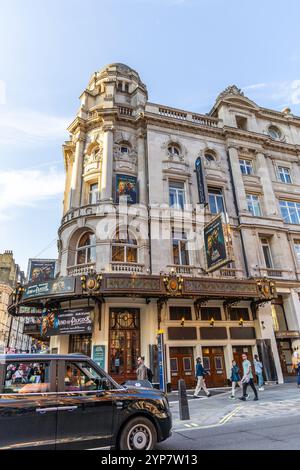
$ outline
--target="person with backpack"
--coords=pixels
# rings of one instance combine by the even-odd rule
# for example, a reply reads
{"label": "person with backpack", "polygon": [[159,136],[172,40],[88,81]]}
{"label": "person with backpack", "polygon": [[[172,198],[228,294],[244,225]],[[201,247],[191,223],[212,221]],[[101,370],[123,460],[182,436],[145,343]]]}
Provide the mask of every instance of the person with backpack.
{"label": "person with backpack", "polygon": [[235,360],[232,360],[231,376],[230,379],[232,383],[232,388],[231,397],[229,398],[234,399],[235,397],[235,389],[237,385],[240,387],[241,387],[241,382],[240,371],[238,366]]}
{"label": "person with backpack", "polygon": [[201,362],[201,358],[197,356],[196,361],[196,377],[197,383],[194,395],[195,398],[199,398],[199,394],[201,390],[202,389],[203,389],[207,397],[210,397],[211,395],[206,386],[205,380],[204,376],[209,374],[208,373],[204,368]]}

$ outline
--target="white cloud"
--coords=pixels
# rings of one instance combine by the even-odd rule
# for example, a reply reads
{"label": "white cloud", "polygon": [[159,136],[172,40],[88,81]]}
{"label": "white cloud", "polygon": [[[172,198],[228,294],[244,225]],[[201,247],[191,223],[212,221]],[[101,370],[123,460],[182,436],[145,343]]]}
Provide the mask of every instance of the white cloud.
{"label": "white cloud", "polygon": [[72,119],[57,116],[39,112],[29,109],[10,109],[5,106],[0,106],[0,144],[5,145],[5,144],[14,145],[35,144],[44,143],[53,140],[66,138],[67,134],[66,128],[71,123]]}
{"label": "white cloud", "polygon": [[262,104],[264,101],[268,101],[275,104],[275,103],[279,106],[285,106],[300,105],[300,79],[295,79],[293,80],[288,80],[275,82],[265,83],[259,83],[250,85],[243,87],[243,90],[250,91],[251,96],[253,100],[258,102],[258,104]]}
{"label": "white cloud", "polygon": [[55,196],[62,194],[64,188],[65,174],[52,167],[47,170],[34,169],[30,170],[25,169],[21,170],[12,170],[0,171],[0,219],[11,219],[16,207],[33,207],[42,201],[46,201]]}

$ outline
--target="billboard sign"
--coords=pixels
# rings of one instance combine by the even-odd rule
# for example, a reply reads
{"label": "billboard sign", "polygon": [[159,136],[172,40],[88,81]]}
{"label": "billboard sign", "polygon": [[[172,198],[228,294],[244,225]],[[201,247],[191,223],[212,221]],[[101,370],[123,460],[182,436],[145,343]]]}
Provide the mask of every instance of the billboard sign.
{"label": "billboard sign", "polygon": [[28,264],[28,271],[27,275],[28,279],[28,283],[33,283],[49,281],[54,279],[55,273],[56,259],[38,259],[30,258]]}
{"label": "billboard sign", "polygon": [[47,336],[64,335],[77,334],[92,333],[92,322],[90,314],[91,308],[79,308],[77,309],[49,310],[44,312],[42,316],[41,327],[41,336]]}
{"label": "billboard sign", "polygon": [[206,259],[207,267],[207,271],[210,272],[214,271],[218,269],[222,266],[232,261],[232,257],[229,256],[229,241],[225,238],[226,231],[222,221],[222,214],[218,214],[217,216],[204,227],[204,240]]}
{"label": "billboard sign", "polygon": [[66,293],[70,293],[74,292],[75,288],[75,277],[62,277],[51,281],[29,285],[25,289],[22,299],[28,299],[38,297],[42,297],[46,295],[54,295]]}
{"label": "billboard sign", "polygon": [[137,193],[138,195],[137,186],[137,179],[135,176],[131,176],[118,174],[117,176],[116,174],[116,203],[119,203],[121,197],[126,197],[127,199],[127,203],[130,204],[136,204],[138,201]]}
{"label": "billboard sign", "polygon": [[199,204],[207,205],[208,203],[208,193],[203,164],[201,157],[198,157],[195,162],[195,167],[197,182],[198,193],[199,199]]}

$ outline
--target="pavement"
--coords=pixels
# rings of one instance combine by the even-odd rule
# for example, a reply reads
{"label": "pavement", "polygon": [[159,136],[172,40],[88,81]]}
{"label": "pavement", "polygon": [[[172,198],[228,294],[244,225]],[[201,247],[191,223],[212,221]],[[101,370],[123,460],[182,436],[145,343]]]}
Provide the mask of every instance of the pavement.
{"label": "pavement", "polygon": [[287,414],[300,415],[300,392],[295,383],[288,383],[277,385],[266,385],[264,391],[258,392],[259,400],[253,401],[254,396],[252,390],[248,386],[249,399],[244,402],[237,398],[242,395],[239,389],[236,390],[236,399],[231,399],[231,389],[225,389],[211,390],[212,396],[207,398],[204,394],[197,398],[193,398],[193,391],[188,391],[188,400],[190,415],[190,420],[181,421],[179,417],[179,402],[178,393],[173,393],[169,394],[170,406],[173,418],[173,431],[185,431],[192,428],[201,428],[223,426],[230,422],[239,422],[247,420],[262,420]]}
{"label": "pavement", "polygon": [[238,399],[241,394],[240,390],[236,389],[236,399],[230,399],[231,389],[220,389],[210,390],[212,395],[209,399],[203,394],[198,400],[192,397],[194,391],[188,391],[188,402],[190,414],[190,420],[183,421],[179,420],[179,406],[178,393],[168,394],[173,418],[173,434],[169,439],[157,445],[157,449],[166,450],[170,449],[177,450],[221,450],[225,449],[240,450],[252,450],[256,449],[267,450],[300,450],[300,440],[299,436],[300,422],[300,391],[295,383],[288,383],[277,385],[266,385],[264,391],[259,392],[259,401],[253,401],[254,395],[249,386],[249,399],[245,402]]}

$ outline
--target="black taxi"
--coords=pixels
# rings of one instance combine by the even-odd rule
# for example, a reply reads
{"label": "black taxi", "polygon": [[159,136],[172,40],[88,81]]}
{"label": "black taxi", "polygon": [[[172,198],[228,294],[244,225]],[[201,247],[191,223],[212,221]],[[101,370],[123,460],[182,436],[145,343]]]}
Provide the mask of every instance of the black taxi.
{"label": "black taxi", "polygon": [[12,355],[0,355],[0,449],[83,449],[110,448],[124,450],[152,450],[157,443],[166,439],[171,435],[171,415],[166,394],[152,388],[127,388],[118,384],[87,356],[79,354],[64,355],[38,354],[14,354]]}

